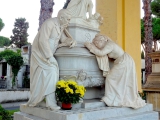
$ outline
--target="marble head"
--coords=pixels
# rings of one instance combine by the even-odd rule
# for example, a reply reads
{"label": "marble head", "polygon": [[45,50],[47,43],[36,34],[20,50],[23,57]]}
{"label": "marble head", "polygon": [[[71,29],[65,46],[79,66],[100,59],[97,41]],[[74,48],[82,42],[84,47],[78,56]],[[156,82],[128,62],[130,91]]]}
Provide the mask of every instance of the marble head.
{"label": "marble head", "polygon": [[61,26],[62,25],[66,25],[64,24],[68,25],[70,21],[71,17],[71,16],[70,12],[66,9],[61,9],[58,13],[57,17],[59,18]]}
{"label": "marble head", "polygon": [[100,49],[104,48],[104,45],[105,47],[107,40],[108,42],[108,39],[105,35],[99,34],[97,34],[93,40],[93,44],[98,48]]}

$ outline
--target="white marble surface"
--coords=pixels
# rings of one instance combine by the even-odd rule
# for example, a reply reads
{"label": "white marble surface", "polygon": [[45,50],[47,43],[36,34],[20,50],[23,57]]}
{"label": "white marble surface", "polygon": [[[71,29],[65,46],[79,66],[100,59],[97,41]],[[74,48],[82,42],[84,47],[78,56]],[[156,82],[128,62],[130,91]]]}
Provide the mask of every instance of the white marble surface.
{"label": "white marble surface", "polygon": [[[104,120],[158,120],[158,113],[156,112],[144,112],[146,113],[141,113],[139,114],[126,116],[120,117],[103,119]],[[45,119],[41,118],[31,115],[20,112],[18,112],[14,114],[15,118],[14,120],[47,120],[49,119]],[[71,119],[69,120],[73,120],[75,119]],[[84,119],[80,119],[78,120],[82,120]],[[91,119],[94,120],[96,119]]]}
{"label": "white marble surface", "polygon": [[[128,54],[117,44],[107,36],[101,34],[97,34],[93,40],[92,43],[88,42],[85,42],[85,45],[90,52],[96,55],[97,60],[99,68],[103,71],[103,76],[106,77],[105,80],[105,94],[102,98],[106,105],[111,106],[115,106],[131,107],[135,109],[140,108],[146,105],[145,101],[139,96],[137,88],[138,88],[136,72],[136,67],[133,58]],[[109,68],[109,62],[108,58],[115,59],[114,64],[112,68]]]}
{"label": "white marble surface", "polygon": [[99,68],[95,57],[93,54],[89,53],[89,52],[86,48],[76,47],[75,47],[71,49],[67,47],[63,47],[56,50],[55,57],[58,63],[60,71],[60,79],[63,79],[64,77],[68,77],[68,79],[75,79],[78,83],[83,85],[86,87],[100,86],[104,84],[104,78],[102,74],[102,72]]}
{"label": "white marble surface", "polygon": [[42,118],[41,118],[31,115],[24,113],[20,112],[16,112],[14,115],[14,120],[47,120]]}
{"label": "white marble surface", "polygon": [[103,119],[106,120],[159,120],[158,113],[159,112],[153,112],[152,110],[152,112],[138,113],[140,114],[126,116],[125,117],[123,116],[124,117],[119,117],[107,119]]}
{"label": "white marble surface", "polygon": [[100,32],[100,30],[92,28],[87,27],[77,24],[69,24],[68,28],[67,28],[72,37],[77,41],[77,46],[85,47],[84,46],[84,42],[89,41],[87,42],[92,42],[92,41],[96,34]]}
{"label": "white marble surface", "polygon": [[[63,110],[59,110],[51,111],[43,108],[33,107],[28,107],[24,105],[22,105],[21,104],[20,109],[22,113],[26,113],[43,119],[50,120],[103,120],[112,120],[113,117],[116,120],[116,118],[122,118],[119,120],[142,120],[143,117],[143,120],[158,120],[158,113],[153,111],[152,105],[151,104],[147,104],[145,107],[138,109],[115,107],[101,107],[84,109],[80,108],[82,109]],[[16,120],[20,120],[18,119],[13,119]],[[32,119],[35,120],[37,119]],[[93,104],[94,106],[94,103]],[[127,119],[128,118],[130,119]]]}

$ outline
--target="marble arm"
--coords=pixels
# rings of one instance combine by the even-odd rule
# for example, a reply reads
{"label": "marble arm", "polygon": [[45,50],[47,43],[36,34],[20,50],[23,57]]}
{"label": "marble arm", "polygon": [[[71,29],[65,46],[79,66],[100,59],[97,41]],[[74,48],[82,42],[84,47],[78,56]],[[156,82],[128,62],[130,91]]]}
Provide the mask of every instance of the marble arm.
{"label": "marble arm", "polygon": [[61,34],[60,43],[66,42],[64,41],[68,38],[64,32],[65,31],[61,32]]}
{"label": "marble arm", "polygon": [[112,47],[107,45],[101,50],[96,47],[92,45],[91,50],[90,48],[90,52],[96,55],[97,56],[101,57],[106,55],[112,51]]}
{"label": "marble arm", "polygon": [[72,47],[76,46],[77,43],[70,34],[67,29],[64,29],[64,31],[61,36],[61,41],[60,39],[61,44],[59,44],[58,48],[63,46],[67,46]]}

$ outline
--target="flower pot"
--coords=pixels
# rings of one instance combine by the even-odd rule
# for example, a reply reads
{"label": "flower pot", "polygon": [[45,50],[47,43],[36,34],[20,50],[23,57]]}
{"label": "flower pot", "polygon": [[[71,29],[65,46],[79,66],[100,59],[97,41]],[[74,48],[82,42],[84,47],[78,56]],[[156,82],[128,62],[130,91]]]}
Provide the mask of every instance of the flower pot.
{"label": "flower pot", "polygon": [[62,103],[62,109],[67,110],[71,110],[72,106],[71,108],[71,103]]}

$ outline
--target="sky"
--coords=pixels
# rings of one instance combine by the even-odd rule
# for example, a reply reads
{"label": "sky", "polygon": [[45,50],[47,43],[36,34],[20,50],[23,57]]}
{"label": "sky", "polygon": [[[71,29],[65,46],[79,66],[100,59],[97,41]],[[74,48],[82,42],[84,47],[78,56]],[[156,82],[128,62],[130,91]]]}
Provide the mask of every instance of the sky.
{"label": "sky", "polygon": [[[28,42],[32,43],[38,31],[39,22],[40,8],[40,0],[0,0],[1,7],[0,8],[0,17],[5,25],[3,29],[1,30],[0,35],[1,36],[8,37],[9,39],[12,34],[12,31],[14,27],[14,25],[15,19],[20,18],[25,18],[28,23],[29,21],[29,27],[27,33],[29,34],[28,38]],[[58,12],[63,6],[66,0],[54,0],[55,4],[53,8],[53,12],[52,17],[56,17]],[[95,0],[92,0],[94,5],[93,12],[95,12]],[[143,16],[143,10],[141,10],[141,19]],[[141,3],[141,9],[142,7],[142,1]],[[141,1],[143,0],[139,0]]]}

